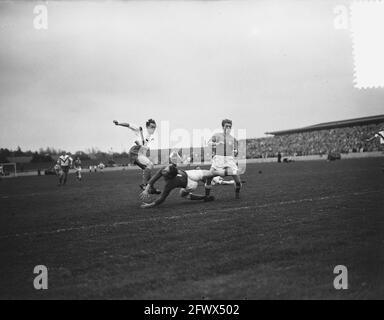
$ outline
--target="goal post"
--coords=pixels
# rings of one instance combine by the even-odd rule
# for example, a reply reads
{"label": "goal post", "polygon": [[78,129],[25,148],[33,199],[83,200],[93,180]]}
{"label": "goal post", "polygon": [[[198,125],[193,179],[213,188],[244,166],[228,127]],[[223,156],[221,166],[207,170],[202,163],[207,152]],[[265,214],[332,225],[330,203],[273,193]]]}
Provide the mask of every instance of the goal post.
{"label": "goal post", "polygon": [[3,177],[17,177],[16,163],[0,163],[0,176]]}

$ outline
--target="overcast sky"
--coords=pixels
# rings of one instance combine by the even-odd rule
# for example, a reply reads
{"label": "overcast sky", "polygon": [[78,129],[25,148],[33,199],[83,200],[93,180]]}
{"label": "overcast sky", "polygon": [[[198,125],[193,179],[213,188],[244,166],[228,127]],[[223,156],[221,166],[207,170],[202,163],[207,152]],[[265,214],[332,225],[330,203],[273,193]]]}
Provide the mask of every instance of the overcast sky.
{"label": "overcast sky", "polygon": [[22,2],[0,2],[0,147],[31,149],[50,146],[75,151],[95,147],[104,150],[121,151],[130,147],[134,138],[126,129],[112,126],[112,119],[143,125],[147,118],[169,121],[171,129],[182,128],[188,130],[219,127],[223,117],[232,119],[236,128],[247,129],[247,137],[261,137],[267,131],[286,129],[330,121],[384,113],[383,103],[384,97],[383,89],[358,90],[353,87],[353,63],[350,37],[348,30],[335,30],[333,7],[348,1],[231,1],[87,2],[48,2],[48,30],[33,29],[33,6],[38,3]]}

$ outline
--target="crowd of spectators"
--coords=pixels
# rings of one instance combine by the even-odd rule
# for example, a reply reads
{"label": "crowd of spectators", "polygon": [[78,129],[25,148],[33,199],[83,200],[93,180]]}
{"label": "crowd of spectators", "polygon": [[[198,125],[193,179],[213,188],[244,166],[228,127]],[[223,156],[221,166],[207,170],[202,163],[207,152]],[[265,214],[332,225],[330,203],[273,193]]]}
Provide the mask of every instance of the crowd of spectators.
{"label": "crowd of spectators", "polygon": [[333,153],[348,153],[357,152],[380,151],[380,143],[379,138],[369,142],[365,141],[372,137],[376,133],[384,128],[384,123],[377,124],[339,128],[323,130],[319,130],[297,133],[254,139],[247,139],[247,158],[256,158],[277,157],[279,152],[285,156],[318,155],[327,155]]}

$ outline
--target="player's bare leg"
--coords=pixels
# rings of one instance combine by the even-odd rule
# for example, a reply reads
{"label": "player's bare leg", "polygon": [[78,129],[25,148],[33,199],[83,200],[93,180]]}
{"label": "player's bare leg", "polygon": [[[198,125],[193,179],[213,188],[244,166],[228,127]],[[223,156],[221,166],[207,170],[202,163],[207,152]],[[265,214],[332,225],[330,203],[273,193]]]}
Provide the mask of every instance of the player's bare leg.
{"label": "player's bare leg", "polygon": [[234,180],[232,180],[228,181],[223,179],[223,177],[217,176],[212,179],[212,185],[233,185],[235,184]]}
{"label": "player's bare leg", "polygon": [[238,174],[238,170],[236,169],[237,170],[228,167],[228,168],[219,169],[213,168],[210,170],[213,175],[223,177],[230,176],[232,177],[234,181],[235,191],[235,198],[238,199],[240,198],[240,192],[242,184],[242,182],[240,177]]}
{"label": "player's bare leg", "polygon": [[225,185],[233,185],[236,183],[234,182],[236,181],[232,180],[229,181],[224,180],[222,181],[218,184]]}
{"label": "player's bare leg", "polygon": [[61,170],[59,173],[59,179],[58,186],[61,186],[62,185],[63,177],[63,173]]}
{"label": "player's bare leg", "polygon": [[63,185],[66,185],[68,173],[67,171],[64,171],[63,180]]}
{"label": "player's bare leg", "polygon": [[147,185],[149,180],[150,180],[152,175],[151,176],[151,172],[152,168],[147,166],[143,171],[142,179],[142,183],[143,185]]}

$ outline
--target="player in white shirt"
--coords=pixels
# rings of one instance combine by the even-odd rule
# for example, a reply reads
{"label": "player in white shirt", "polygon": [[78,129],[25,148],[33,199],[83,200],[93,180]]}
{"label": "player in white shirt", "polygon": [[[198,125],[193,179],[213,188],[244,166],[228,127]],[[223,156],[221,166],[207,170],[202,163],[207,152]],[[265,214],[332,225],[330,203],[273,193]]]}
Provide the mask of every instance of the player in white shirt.
{"label": "player in white shirt", "polygon": [[[369,142],[378,138],[380,139],[379,142],[380,140],[380,145],[383,146],[384,144],[384,130],[382,130],[380,131],[375,133],[374,136],[366,140],[368,142]],[[382,164],[382,171],[384,174],[384,164]]]}
{"label": "player in white shirt", "polygon": [[374,134],[374,136],[366,140],[368,142],[369,142],[377,138],[381,139],[380,140],[380,144],[382,144],[383,146],[384,142],[384,130],[383,130],[381,131],[380,131]]}
{"label": "player in white shirt", "polygon": [[[154,166],[151,160],[147,156],[148,151],[149,153],[150,145],[154,141],[153,135],[157,127],[155,120],[149,119],[146,123],[146,131],[144,134],[142,127],[138,127],[128,123],[121,123],[115,120],[113,121],[115,125],[126,127],[132,130],[135,134],[137,139],[134,146],[129,150],[130,162],[135,165],[139,166],[143,171],[143,179],[140,188],[144,190],[152,176],[151,172]],[[158,194],[161,192],[153,187],[150,189],[150,193],[154,194]]]}
{"label": "player in white shirt", "polygon": [[72,166],[73,159],[67,154],[65,153],[58,157],[57,164],[60,168],[59,173],[59,186],[67,184],[66,183],[69,170]]}

